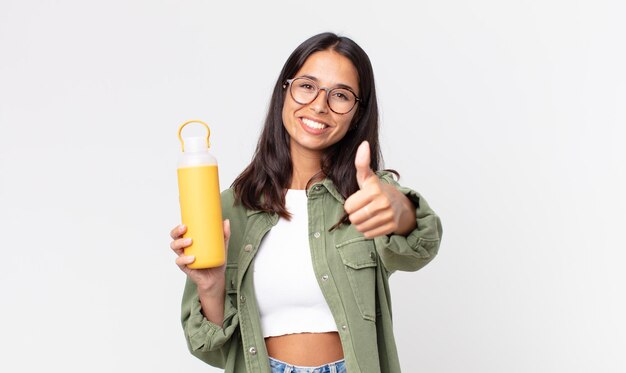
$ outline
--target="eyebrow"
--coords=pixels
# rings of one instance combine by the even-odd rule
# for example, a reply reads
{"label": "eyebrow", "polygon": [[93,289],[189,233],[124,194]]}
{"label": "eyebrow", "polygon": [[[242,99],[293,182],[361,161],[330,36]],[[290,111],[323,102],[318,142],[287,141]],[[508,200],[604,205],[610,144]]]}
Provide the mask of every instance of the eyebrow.
{"label": "eyebrow", "polygon": [[[331,88],[331,89],[338,88],[343,88],[348,89],[354,92],[356,92],[355,89],[348,85],[347,84],[339,83]],[[304,77],[312,80],[318,83],[319,83],[319,81],[316,77],[309,75],[303,75],[299,77]]]}

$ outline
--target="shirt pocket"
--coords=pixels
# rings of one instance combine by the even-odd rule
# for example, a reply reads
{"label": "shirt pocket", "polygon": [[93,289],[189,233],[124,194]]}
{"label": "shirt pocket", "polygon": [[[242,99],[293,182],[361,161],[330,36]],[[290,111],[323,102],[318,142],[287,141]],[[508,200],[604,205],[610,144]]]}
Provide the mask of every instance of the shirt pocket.
{"label": "shirt pocket", "polygon": [[377,263],[376,252],[373,240],[367,239],[364,237],[357,237],[336,245],[337,249],[345,267],[347,277],[361,315],[365,320],[375,321],[375,293],[376,269]]}

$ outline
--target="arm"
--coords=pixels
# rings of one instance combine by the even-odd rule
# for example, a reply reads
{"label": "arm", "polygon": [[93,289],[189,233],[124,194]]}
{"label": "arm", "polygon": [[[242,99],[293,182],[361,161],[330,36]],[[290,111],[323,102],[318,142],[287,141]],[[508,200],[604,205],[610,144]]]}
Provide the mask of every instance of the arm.
{"label": "arm", "polygon": [[203,313],[203,306],[195,283],[188,278],[187,279],[182,301],[181,320],[185,336],[189,350],[193,355],[211,365],[219,367],[223,367],[226,362],[227,354],[230,347],[232,337],[239,325],[239,320],[236,308],[228,298],[222,295],[222,302],[223,306],[217,313],[223,314],[221,323],[217,323],[210,321]]}
{"label": "arm", "polygon": [[414,208],[414,228],[405,234],[382,235],[375,238],[375,243],[380,256],[386,268],[390,273],[396,270],[411,271],[416,271],[430,262],[437,254],[442,234],[442,227],[440,219],[430,207],[424,198],[418,193],[412,189],[400,186],[394,179],[392,174],[387,172],[378,172],[380,180],[388,185],[393,186],[410,200]]}
{"label": "arm", "polygon": [[[226,297],[225,288],[225,280],[232,280],[233,275],[228,269],[227,263],[220,267],[204,269],[193,269],[186,267],[196,259],[191,256],[184,256],[184,248],[191,244],[191,239],[182,237],[186,230],[185,226],[177,226],[170,234],[173,239],[171,246],[177,256],[176,263],[187,276],[182,302],[181,319],[189,350],[195,356],[211,365],[223,367],[225,363],[230,340],[238,325],[237,312],[231,301]],[[230,225],[228,219],[224,223],[224,231],[225,247],[228,247],[230,235]]]}
{"label": "arm", "polygon": [[394,179],[391,173],[382,171],[375,173],[370,169],[370,155],[369,144],[365,141],[359,146],[355,159],[356,174],[359,190],[346,199],[344,206],[345,211],[349,214],[349,219],[358,231],[362,232],[366,238],[374,238],[377,249],[386,269],[390,272],[397,270],[414,271],[421,268],[433,259],[437,252],[442,231],[441,222],[423,198],[416,192],[408,188],[401,187]]}

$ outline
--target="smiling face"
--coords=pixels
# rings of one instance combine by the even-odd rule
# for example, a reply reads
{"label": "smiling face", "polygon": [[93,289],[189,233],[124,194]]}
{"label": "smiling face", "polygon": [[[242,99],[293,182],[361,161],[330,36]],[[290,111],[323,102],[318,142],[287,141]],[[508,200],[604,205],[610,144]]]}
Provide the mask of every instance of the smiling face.
{"label": "smiling face", "polygon": [[[284,126],[290,136],[290,147],[292,158],[300,156],[313,157],[320,157],[325,149],[341,140],[348,131],[352,120],[357,110],[356,106],[349,112],[343,115],[335,113],[327,106],[327,91],[321,90],[315,100],[308,104],[304,105],[297,103],[287,91],[282,112],[282,117]],[[359,95],[358,76],[357,70],[349,59],[334,51],[328,50],[313,53],[305,62],[294,77],[307,77],[313,80],[320,87],[334,88],[343,86],[348,87],[358,96]]]}

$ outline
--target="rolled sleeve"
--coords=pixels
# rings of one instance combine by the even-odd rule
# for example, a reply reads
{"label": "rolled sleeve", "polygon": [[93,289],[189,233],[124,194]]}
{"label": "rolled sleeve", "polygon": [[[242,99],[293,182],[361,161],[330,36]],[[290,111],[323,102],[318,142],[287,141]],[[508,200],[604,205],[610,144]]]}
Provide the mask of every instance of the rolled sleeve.
{"label": "rolled sleeve", "polygon": [[222,366],[225,362],[225,352],[233,334],[238,327],[239,323],[237,311],[230,301],[229,297],[225,297],[224,320],[222,327],[206,319],[202,313],[201,305],[197,293],[195,284],[187,278],[187,280],[183,297],[181,319],[184,332],[190,352],[195,356],[208,363],[215,366]]}

